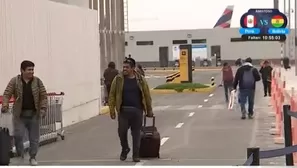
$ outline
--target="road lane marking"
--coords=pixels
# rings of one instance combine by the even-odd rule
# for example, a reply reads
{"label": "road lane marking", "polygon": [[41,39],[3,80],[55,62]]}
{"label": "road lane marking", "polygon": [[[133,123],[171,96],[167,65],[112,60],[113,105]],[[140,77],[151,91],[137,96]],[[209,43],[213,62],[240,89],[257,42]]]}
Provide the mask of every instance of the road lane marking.
{"label": "road lane marking", "polygon": [[175,128],[181,128],[184,124],[185,123],[178,123]]}
{"label": "road lane marking", "polygon": [[165,143],[169,138],[170,137],[163,137],[161,140],[160,144],[162,147]]}
{"label": "road lane marking", "polygon": [[210,94],[209,97],[211,97],[215,94]]}
{"label": "road lane marking", "polygon": [[202,108],[204,106],[200,105],[199,104],[198,108]]}
{"label": "road lane marking", "polygon": [[191,112],[191,114],[190,112],[188,116],[191,117],[195,114],[195,112]]}
{"label": "road lane marking", "polygon": [[157,106],[153,107],[153,111],[162,111],[167,109],[171,106],[168,105],[166,106]]}
{"label": "road lane marking", "polygon": [[193,110],[197,108],[197,106],[195,105],[186,105],[181,107],[177,110]]}
{"label": "road lane marking", "polygon": [[208,102],[208,99],[204,99],[204,102]]}
{"label": "road lane marking", "polygon": [[135,164],[134,166],[142,166],[149,160],[141,160],[141,161]]}

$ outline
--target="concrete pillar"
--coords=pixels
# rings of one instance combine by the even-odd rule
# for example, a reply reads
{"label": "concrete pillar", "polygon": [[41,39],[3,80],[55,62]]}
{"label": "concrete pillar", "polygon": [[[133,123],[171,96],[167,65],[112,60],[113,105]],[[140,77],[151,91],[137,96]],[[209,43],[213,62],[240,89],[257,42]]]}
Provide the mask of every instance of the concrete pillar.
{"label": "concrete pillar", "polygon": [[104,10],[104,0],[99,0],[99,27],[100,43],[100,53],[101,69],[101,77],[103,77],[103,73],[105,69],[106,67],[107,69],[107,62],[105,48],[105,27]]}
{"label": "concrete pillar", "polygon": [[116,6],[115,9],[116,13],[115,14],[116,28],[116,32],[117,32],[115,36],[116,50],[117,56],[116,56],[118,60],[118,65],[117,65],[119,69],[122,69],[122,64],[124,60],[125,54],[123,51],[123,45],[125,48],[124,42],[125,44],[125,40],[123,41],[122,37],[123,32],[122,23],[122,15],[121,5],[123,0],[117,0],[115,6]]}
{"label": "concrete pillar", "polygon": [[110,0],[106,0],[105,3],[105,10],[106,14],[105,12],[106,29],[107,30],[106,35],[106,50],[107,60],[108,62],[112,61],[111,56],[111,26],[110,9]]}
{"label": "concrete pillar", "polygon": [[116,13],[115,9],[116,5],[116,1],[115,0],[111,0],[110,7],[111,5],[111,31],[112,29],[111,36],[111,57],[114,62],[115,62],[116,66],[116,68],[119,68],[118,65],[119,67],[118,63],[119,65],[119,60],[117,58],[116,43],[117,45],[116,40]]}
{"label": "concrete pillar", "polygon": [[125,55],[125,25],[124,10],[124,0],[119,0],[120,4],[119,2],[119,15],[120,31],[121,31],[120,38],[120,51],[119,49],[120,53],[121,57],[120,57],[123,62]]}

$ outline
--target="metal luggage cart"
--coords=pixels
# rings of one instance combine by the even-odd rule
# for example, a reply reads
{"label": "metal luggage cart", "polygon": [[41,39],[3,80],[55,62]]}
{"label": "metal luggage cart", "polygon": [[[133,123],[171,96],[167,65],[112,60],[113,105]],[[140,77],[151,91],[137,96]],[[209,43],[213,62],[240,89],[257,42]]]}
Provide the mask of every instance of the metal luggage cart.
{"label": "metal luggage cart", "polygon": [[40,123],[40,141],[45,141],[51,139],[56,139],[59,135],[63,141],[65,138],[63,124],[62,109],[64,94],[63,92],[60,93],[48,93],[48,107],[46,115],[44,118],[41,118]]}
{"label": "metal luggage cart", "polygon": [[[59,93],[48,93],[48,108],[45,117],[41,118],[40,121],[40,143],[44,143],[52,140],[56,141],[60,136],[63,141],[65,138],[63,124],[62,109],[64,94],[63,92]],[[9,100],[9,114],[11,114],[9,128],[10,134],[13,135],[13,125],[12,118],[14,99]],[[28,134],[29,133],[26,133],[24,139],[24,147],[27,148],[29,147]],[[2,96],[0,96],[0,109],[2,105]],[[14,146],[11,152],[16,153],[15,147]],[[1,119],[0,117],[0,123],[1,121],[2,117]]]}

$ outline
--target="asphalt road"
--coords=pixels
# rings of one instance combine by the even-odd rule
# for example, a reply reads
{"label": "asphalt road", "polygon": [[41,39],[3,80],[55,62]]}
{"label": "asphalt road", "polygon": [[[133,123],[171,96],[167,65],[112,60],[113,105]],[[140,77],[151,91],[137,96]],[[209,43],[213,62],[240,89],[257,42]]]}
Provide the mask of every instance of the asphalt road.
{"label": "asphalt road", "polygon": [[[156,124],[162,138],[161,143],[161,159],[143,160],[136,165],[234,165],[238,165],[244,163],[246,156],[246,148],[252,146],[259,145],[265,140],[261,139],[261,143],[257,141],[257,135],[261,126],[259,122],[266,117],[263,113],[260,117],[257,113],[255,120],[240,120],[241,113],[235,110],[227,110],[226,104],[223,97],[223,92],[221,88],[217,88],[212,94],[183,93],[170,95],[153,95],[153,100],[154,112],[156,116]],[[131,152],[126,162],[119,162],[120,146],[117,134],[117,122],[110,119],[108,115],[102,115],[72,126],[66,129],[66,140],[58,142],[41,147],[38,158],[40,165],[135,165],[131,160]],[[206,83],[213,76],[219,78],[220,72],[208,71],[204,73],[198,73],[194,75],[194,79]],[[150,86],[157,85],[161,78],[152,81],[148,78]],[[258,102],[262,103],[262,94],[260,87],[256,97],[260,97]],[[266,101],[259,106],[255,106],[256,112],[261,105],[261,108],[266,105]],[[268,137],[265,141],[270,141]]]}

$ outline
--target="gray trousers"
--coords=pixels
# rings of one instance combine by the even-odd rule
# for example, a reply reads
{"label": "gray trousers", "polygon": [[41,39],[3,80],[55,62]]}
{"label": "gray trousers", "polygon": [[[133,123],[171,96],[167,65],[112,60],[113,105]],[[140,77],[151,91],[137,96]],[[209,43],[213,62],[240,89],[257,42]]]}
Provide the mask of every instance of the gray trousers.
{"label": "gray trousers", "polygon": [[122,148],[122,150],[126,150],[128,147],[129,149],[127,133],[128,135],[128,129],[131,128],[131,131],[133,143],[133,157],[139,157],[140,141],[140,133],[142,125],[143,117],[143,111],[136,108],[130,107],[132,108],[123,108],[119,114],[118,119],[118,132]]}
{"label": "gray trousers", "polygon": [[18,118],[14,118],[14,134],[16,150],[18,156],[22,156],[24,153],[24,137],[26,137],[26,132],[28,132],[28,138],[30,143],[29,154],[31,158],[34,158],[36,155],[38,151],[39,146],[40,130],[39,119],[36,117],[38,116],[35,116],[31,118],[24,118],[22,117]]}

